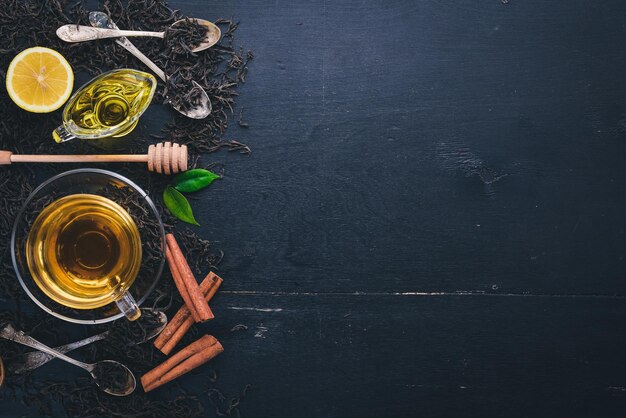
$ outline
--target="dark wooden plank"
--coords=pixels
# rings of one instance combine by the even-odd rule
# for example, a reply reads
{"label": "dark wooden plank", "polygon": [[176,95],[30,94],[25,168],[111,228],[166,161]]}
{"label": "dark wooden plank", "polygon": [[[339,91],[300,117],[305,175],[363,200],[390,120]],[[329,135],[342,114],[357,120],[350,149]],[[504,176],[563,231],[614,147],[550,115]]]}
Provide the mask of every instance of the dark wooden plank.
{"label": "dark wooden plank", "polygon": [[[472,296],[310,295],[246,295],[223,293],[214,302],[216,320],[202,327],[220,337],[227,351],[212,363],[219,376],[216,387],[233,396],[249,383],[253,386],[249,396],[242,402],[241,411],[245,416],[326,417],[437,416],[580,416],[602,416],[622,414],[626,401],[626,365],[622,360],[626,337],[621,329],[626,317],[624,299]],[[183,387],[196,392],[207,380],[201,369],[194,379],[182,379]],[[229,332],[236,324],[245,324],[249,330]],[[164,392],[156,392],[150,395],[157,400]]]}
{"label": "dark wooden plank", "polygon": [[[207,395],[210,388],[218,388],[227,396],[237,396],[248,383],[253,386],[239,408],[243,416],[308,417],[457,416],[621,416],[626,405],[626,364],[622,361],[626,337],[622,328],[626,318],[623,298],[568,297],[436,296],[395,295],[262,294],[250,295],[222,292],[214,299],[215,320],[197,327],[197,331],[217,335],[226,351],[210,363],[178,381],[181,386],[201,399],[207,410],[207,416],[215,416]],[[33,377],[54,377],[61,373],[69,379],[82,375],[80,370],[70,369],[55,361],[37,371]],[[171,394],[167,386],[147,395],[157,401]],[[208,382],[211,368],[218,373],[217,383]],[[230,332],[238,324],[247,325],[247,330]],[[10,403],[2,405],[12,412]]]}
{"label": "dark wooden plank", "polygon": [[240,92],[250,130],[231,129],[227,135],[250,143],[255,153],[249,158],[218,155],[206,158],[227,162],[227,178],[204,196],[212,202],[200,211],[207,235],[219,240],[227,255],[222,271],[237,277],[239,289],[334,291],[437,290],[563,294],[624,294],[625,221],[622,215],[626,182],[622,159],[626,146],[623,140],[626,54],[620,46],[625,34],[622,2],[498,2],[451,1],[319,2],[179,2],[182,9],[191,14],[235,15],[242,23],[237,38],[257,52],[247,84]]}

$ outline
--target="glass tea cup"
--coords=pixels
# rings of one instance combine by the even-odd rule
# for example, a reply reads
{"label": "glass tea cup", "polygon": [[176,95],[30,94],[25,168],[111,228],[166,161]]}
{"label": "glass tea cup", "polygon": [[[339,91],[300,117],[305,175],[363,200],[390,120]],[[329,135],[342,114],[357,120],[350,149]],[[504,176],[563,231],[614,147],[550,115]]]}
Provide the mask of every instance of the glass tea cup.
{"label": "glass tea cup", "polygon": [[132,69],[116,69],[104,73],[96,77],[81,87],[70,98],[62,111],[62,124],[53,131],[52,136],[57,143],[65,142],[76,138],[85,139],[100,139],[110,137],[121,137],[131,132],[136,126],[140,117],[147,109],[156,90],[157,82],[152,74]]}
{"label": "glass tea cup", "polygon": [[[97,169],[79,169],[62,173],[46,181],[31,193],[17,217],[13,231],[11,248],[14,267],[21,285],[32,300],[44,310],[57,317],[70,322],[92,324],[109,322],[124,316],[131,320],[136,319],[140,314],[139,306],[146,300],[160,278],[164,264],[164,228],[155,205],[144,191],[125,177],[109,171]],[[101,213],[106,222],[101,230],[87,229],[88,236],[75,235],[74,231],[82,231],[80,222],[98,220]],[[110,276],[90,277],[95,281],[84,281],[92,267],[91,273],[105,271]],[[109,258],[107,251],[116,254],[111,265],[103,266]],[[69,237],[74,244],[66,252],[63,242]],[[70,261],[62,257],[71,253]]]}

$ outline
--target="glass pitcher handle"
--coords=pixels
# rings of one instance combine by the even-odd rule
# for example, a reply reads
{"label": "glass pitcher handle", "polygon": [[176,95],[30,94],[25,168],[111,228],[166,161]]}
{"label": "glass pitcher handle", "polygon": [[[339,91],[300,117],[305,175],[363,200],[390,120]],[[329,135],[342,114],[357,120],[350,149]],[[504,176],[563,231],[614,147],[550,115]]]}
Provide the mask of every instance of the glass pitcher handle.
{"label": "glass pitcher handle", "polygon": [[52,134],[54,140],[58,143],[66,142],[70,140],[77,138],[71,133],[62,125],[61,125],[54,130]]}
{"label": "glass pitcher handle", "polygon": [[125,315],[128,320],[133,321],[137,320],[141,315],[141,311],[139,307],[134,299],[130,294],[130,292],[124,292],[120,298],[115,301],[116,304],[119,310]]}

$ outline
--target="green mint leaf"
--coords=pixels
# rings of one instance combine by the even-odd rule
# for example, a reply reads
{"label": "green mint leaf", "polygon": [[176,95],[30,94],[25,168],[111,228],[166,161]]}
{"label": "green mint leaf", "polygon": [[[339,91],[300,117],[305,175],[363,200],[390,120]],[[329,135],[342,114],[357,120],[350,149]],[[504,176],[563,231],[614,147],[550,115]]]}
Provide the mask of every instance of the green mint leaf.
{"label": "green mint leaf", "polygon": [[163,193],[163,200],[165,205],[172,215],[181,220],[187,223],[199,226],[199,225],[195,219],[190,205],[187,199],[177,190],[174,187],[168,186]]}
{"label": "green mint leaf", "polygon": [[203,169],[194,169],[178,174],[174,179],[176,189],[181,192],[196,192],[208,186],[215,180],[220,178],[220,176],[210,171]]}

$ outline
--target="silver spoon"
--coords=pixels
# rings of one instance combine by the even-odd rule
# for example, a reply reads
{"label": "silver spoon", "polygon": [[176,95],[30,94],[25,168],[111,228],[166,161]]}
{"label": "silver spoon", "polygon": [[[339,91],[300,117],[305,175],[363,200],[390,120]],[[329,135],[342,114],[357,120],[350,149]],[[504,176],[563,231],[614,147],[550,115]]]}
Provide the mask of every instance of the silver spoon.
{"label": "silver spoon", "polygon": [[[35,370],[55,358],[54,356],[40,351],[35,351],[24,354],[16,363],[9,364],[8,369],[8,374],[21,374]],[[64,354],[90,344],[104,339],[110,335],[111,331],[106,331],[81,340],[54,348],[55,351]],[[149,312],[154,313],[157,317],[157,321],[158,325],[153,329],[149,331],[141,341],[136,342],[136,344],[141,344],[155,337],[164,329],[168,322],[167,317],[163,312],[150,309],[142,309],[143,314],[139,320],[143,319],[145,314]]]}
{"label": "silver spoon", "polygon": [[[85,26],[81,25],[69,24],[61,26],[57,29],[56,33],[59,38],[66,42],[81,42],[108,38],[125,37],[151,37],[164,38],[167,32],[124,30]],[[188,45],[192,52],[198,52],[210,48],[218,42],[221,36],[221,30],[212,22],[203,19],[191,18],[190,21],[197,23],[207,28],[207,33],[204,39],[198,45]],[[186,21],[183,19],[175,22],[169,27],[173,28],[182,24]]]}
{"label": "silver spoon", "polygon": [[136,380],[133,374],[127,367],[120,363],[112,360],[105,360],[92,364],[84,363],[60,353],[20,331],[15,330],[11,324],[5,324],[0,331],[0,337],[37,349],[59,358],[79,367],[89,372],[100,389],[109,394],[116,396],[125,396],[130,394],[135,390],[136,384]]}
{"label": "silver spoon", "polygon": [[[188,117],[196,119],[202,119],[206,117],[211,113],[212,107],[208,96],[206,92],[196,81],[192,81],[193,87],[202,93],[198,101],[199,103],[188,109],[184,109],[180,106],[174,104],[170,102],[175,109],[180,113]],[[163,70],[162,70],[125,37],[119,37],[114,41],[136,57],[147,66],[162,80],[167,83],[167,78]],[[108,15],[102,12],[90,12],[89,19],[92,26],[102,28],[119,29],[115,23],[110,19]]]}

